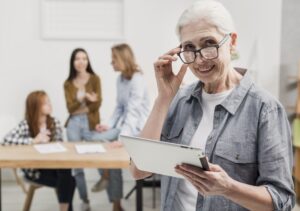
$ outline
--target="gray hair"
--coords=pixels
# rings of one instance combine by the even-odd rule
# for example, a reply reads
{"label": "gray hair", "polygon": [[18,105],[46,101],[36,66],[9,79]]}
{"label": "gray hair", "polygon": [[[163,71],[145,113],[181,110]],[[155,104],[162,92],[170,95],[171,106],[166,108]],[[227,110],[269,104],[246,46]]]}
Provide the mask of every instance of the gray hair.
{"label": "gray hair", "polygon": [[235,32],[235,28],[232,17],[228,10],[219,2],[212,0],[205,0],[201,1],[199,0],[195,2],[192,5],[184,11],[178,21],[176,28],[176,32],[179,38],[180,38],[180,32],[183,26],[187,25],[192,22],[199,21],[199,20],[204,21],[216,27],[219,32],[222,33],[226,34],[228,33]]}

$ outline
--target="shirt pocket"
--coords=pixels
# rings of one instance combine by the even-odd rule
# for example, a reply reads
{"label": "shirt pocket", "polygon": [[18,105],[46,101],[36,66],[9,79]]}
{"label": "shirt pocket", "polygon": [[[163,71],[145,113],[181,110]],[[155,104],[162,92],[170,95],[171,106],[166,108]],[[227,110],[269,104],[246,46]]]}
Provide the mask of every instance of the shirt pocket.
{"label": "shirt pocket", "polygon": [[161,140],[166,142],[179,143],[181,142],[181,135],[183,130],[183,126],[182,124],[178,124],[170,122],[163,128],[161,136]]}
{"label": "shirt pocket", "polygon": [[[256,145],[252,142],[243,141],[239,142],[234,142],[227,139],[225,140],[220,139],[217,143],[214,155],[214,159],[213,162],[219,165],[226,171],[228,175],[237,180],[249,184],[255,184],[256,180],[258,176],[258,169],[257,154]],[[233,140],[235,139],[230,139]]]}

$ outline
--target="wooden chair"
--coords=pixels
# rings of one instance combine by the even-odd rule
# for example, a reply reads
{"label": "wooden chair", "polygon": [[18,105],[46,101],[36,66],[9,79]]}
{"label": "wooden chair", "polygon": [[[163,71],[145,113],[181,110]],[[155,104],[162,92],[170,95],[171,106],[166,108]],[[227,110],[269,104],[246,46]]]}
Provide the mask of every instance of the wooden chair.
{"label": "wooden chair", "polygon": [[[13,168],[12,170],[17,184],[21,187],[23,193],[27,195],[26,196],[25,202],[23,207],[23,211],[29,211],[31,206],[32,201],[35,191],[39,188],[43,187],[43,186],[32,182],[25,179],[18,174],[18,170],[17,168]],[[14,117],[12,116],[6,115],[8,116],[2,116],[0,119],[0,133],[1,137],[5,137],[3,136],[12,128],[16,125],[16,121]],[[25,183],[29,184],[27,188]]]}
{"label": "wooden chair", "polygon": [[[9,115],[3,115],[5,116],[1,116],[0,121],[0,136],[3,137],[5,136],[7,132],[13,128],[16,124],[16,120],[13,116]],[[13,168],[12,170],[16,181],[19,186],[20,186],[22,190],[26,195],[27,191],[27,190],[22,178],[21,179],[17,172],[17,168]]]}
{"label": "wooden chair", "polygon": [[22,178],[21,179],[17,172],[17,169],[15,168],[11,170],[13,170],[13,173],[15,177],[17,184],[21,187],[22,191],[26,194],[27,193],[27,189]]}
{"label": "wooden chair", "polygon": [[23,207],[23,211],[30,211],[30,209],[32,202],[33,197],[36,190],[44,186],[37,184],[33,183],[32,182],[29,186],[26,196],[25,202]]}
{"label": "wooden chair", "polygon": [[[36,190],[42,187],[42,185],[37,184],[25,179],[20,177],[17,172],[17,169],[13,169],[13,171],[17,184],[21,187],[22,191],[26,194],[25,202],[23,207],[23,211],[29,211],[32,203],[32,201],[35,191]],[[28,183],[28,187],[27,189],[25,183]]]}
{"label": "wooden chair", "polygon": [[[45,186],[38,184],[26,179],[26,178],[18,176],[17,169],[13,169],[13,172],[17,183],[21,188],[22,190],[26,195],[25,201],[23,207],[23,211],[30,211],[31,206],[35,191],[40,188],[45,187]],[[26,189],[26,184],[28,184],[28,186]],[[55,188],[55,193],[57,194],[56,190]]]}
{"label": "wooden chair", "polygon": [[[27,183],[29,184],[29,185],[26,196],[25,201],[23,208],[23,211],[30,211],[31,206],[35,191],[40,188],[45,187],[47,187],[42,185],[41,185],[26,179],[26,178],[22,179]],[[57,194],[56,189],[54,189],[56,194]]]}

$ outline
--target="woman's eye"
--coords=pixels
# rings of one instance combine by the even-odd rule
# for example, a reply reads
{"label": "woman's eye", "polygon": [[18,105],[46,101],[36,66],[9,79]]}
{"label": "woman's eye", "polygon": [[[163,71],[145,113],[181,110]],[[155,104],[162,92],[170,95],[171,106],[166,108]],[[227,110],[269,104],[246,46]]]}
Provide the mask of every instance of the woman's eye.
{"label": "woman's eye", "polygon": [[183,49],[186,50],[195,50],[195,46],[193,45],[185,45]]}
{"label": "woman's eye", "polygon": [[211,40],[210,38],[210,40],[206,40],[205,42],[205,46],[209,46],[216,45],[217,44],[215,40]]}

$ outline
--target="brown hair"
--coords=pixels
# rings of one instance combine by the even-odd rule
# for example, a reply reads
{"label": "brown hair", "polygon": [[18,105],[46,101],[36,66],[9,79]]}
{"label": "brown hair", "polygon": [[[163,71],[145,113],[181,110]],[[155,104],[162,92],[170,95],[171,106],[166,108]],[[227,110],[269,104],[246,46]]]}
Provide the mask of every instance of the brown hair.
{"label": "brown hair", "polygon": [[128,44],[122,43],[124,44],[119,44],[112,47],[112,52],[116,57],[117,61],[120,62],[122,67],[121,72],[122,72],[122,76],[130,80],[135,72],[140,72],[138,65],[136,64],[135,57],[131,48]]}
{"label": "brown hair", "polygon": [[[47,94],[43,91],[35,91],[30,93],[27,97],[26,101],[26,105],[25,118],[29,126],[29,130],[32,138],[39,134],[40,130],[39,125],[39,119],[41,112],[42,106],[44,102],[45,97],[47,97]],[[46,120],[46,124],[47,128],[51,133],[50,137],[50,141],[53,141],[53,138],[55,134],[55,123],[53,118],[49,115],[48,115]]]}

